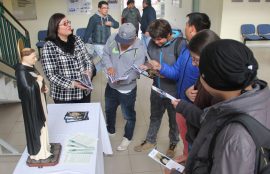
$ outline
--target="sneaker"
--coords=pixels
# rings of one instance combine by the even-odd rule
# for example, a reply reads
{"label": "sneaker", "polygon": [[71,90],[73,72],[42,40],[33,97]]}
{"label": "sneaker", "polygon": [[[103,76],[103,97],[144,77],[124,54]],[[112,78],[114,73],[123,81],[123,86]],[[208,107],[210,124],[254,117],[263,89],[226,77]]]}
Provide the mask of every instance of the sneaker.
{"label": "sneaker", "polygon": [[139,145],[134,147],[134,151],[139,152],[141,152],[145,150],[152,149],[156,147],[156,143],[154,144],[150,143],[145,140],[146,141],[142,141],[144,142]]}
{"label": "sneaker", "polygon": [[177,145],[178,144],[174,144],[172,142],[169,146],[168,151],[167,149],[166,156],[168,156],[169,158],[173,158],[175,155],[175,149]]}
{"label": "sneaker", "polygon": [[121,143],[117,148],[118,151],[122,151],[127,150],[128,147],[131,141],[124,137],[123,138],[123,139]]}

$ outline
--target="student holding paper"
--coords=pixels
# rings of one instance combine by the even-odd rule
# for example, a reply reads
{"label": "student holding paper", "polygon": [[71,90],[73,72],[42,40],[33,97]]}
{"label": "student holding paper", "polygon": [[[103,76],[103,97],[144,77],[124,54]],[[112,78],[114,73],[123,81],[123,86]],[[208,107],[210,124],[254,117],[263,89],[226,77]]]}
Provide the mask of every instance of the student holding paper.
{"label": "student holding paper", "polygon": [[[160,74],[170,79],[177,81],[177,98],[185,100],[189,102],[193,102],[195,100],[191,98],[196,94],[197,90],[194,90],[194,85],[197,80],[199,76],[199,72],[197,67],[193,66],[192,60],[192,56],[188,48],[187,44],[182,44],[181,53],[178,58],[176,62],[172,65],[165,62],[160,62],[153,60],[149,61],[152,66],[154,70],[159,70]],[[210,28],[211,23],[209,18],[206,14],[202,13],[195,12],[187,15],[187,20],[185,28],[185,36],[189,42],[199,31]],[[188,143],[186,140],[186,133],[188,128],[189,130],[189,125],[187,125],[185,120],[181,113],[176,113],[176,119],[179,129],[182,140],[184,145],[183,154],[179,160],[181,161],[185,161],[188,155]]]}
{"label": "student holding paper", "polygon": [[124,117],[126,121],[125,129],[123,139],[121,143],[116,149],[120,151],[126,150],[132,139],[135,126],[136,118],[136,113],[134,109],[135,105],[136,98],[137,86],[136,80],[140,75],[132,67],[133,63],[138,66],[144,63],[145,59],[145,53],[144,48],[141,42],[136,35],[136,28],[130,23],[124,23],[119,29],[118,34],[113,34],[108,40],[104,48],[102,63],[104,67],[106,73],[110,76],[114,77],[119,77],[127,75],[129,77],[125,80],[119,80],[113,83],[109,79],[105,91],[105,109],[107,125],[107,130],[110,135],[114,135],[116,131],[115,129],[116,115],[116,111],[119,104],[120,104]]}

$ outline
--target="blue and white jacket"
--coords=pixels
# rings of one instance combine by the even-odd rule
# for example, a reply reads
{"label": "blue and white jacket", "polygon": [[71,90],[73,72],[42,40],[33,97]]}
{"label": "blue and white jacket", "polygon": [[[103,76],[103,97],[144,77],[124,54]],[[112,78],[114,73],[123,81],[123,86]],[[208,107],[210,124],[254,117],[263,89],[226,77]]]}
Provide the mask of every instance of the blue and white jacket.
{"label": "blue and white jacket", "polygon": [[186,89],[195,84],[195,83],[199,77],[199,71],[198,67],[192,65],[192,59],[189,51],[187,47],[187,43],[184,39],[181,44],[181,51],[176,62],[172,65],[169,65],[165,63],[161,63],[161,67],[160,74],[166,77],[167,78],[177,81],[177,96],[179,99],[183,99],[190,102],[190,101],[185,94]]}

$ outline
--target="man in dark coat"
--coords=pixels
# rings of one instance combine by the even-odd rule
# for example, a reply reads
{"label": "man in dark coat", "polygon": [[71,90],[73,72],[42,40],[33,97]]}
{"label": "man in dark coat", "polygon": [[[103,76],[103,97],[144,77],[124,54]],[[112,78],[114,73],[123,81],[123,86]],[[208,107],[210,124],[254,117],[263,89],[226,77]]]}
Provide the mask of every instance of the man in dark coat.
{"label": "man in dark coat", "polygon": [[141,20],[141,28],[140,26],[142,33],[142,40],[145,45],[146,48],[151,38],[150,37],[149,32],[148,34],[147,29],[149,25],[152,21],[156,20],[156,12],[154,8],[153,8],[151,4],[151,0],[143,0],[143,12]]}

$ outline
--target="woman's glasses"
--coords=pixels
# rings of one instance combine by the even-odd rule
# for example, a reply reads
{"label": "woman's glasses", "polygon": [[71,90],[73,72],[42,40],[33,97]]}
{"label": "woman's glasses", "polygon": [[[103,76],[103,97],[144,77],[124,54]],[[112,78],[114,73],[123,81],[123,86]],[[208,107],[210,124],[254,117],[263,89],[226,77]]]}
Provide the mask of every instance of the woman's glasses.
{"label": "woman's glasses", "polygon": [[60,23],[59,26],[66,26],[71,25],[71,21],[67,20],[68,21],[64,21],[61,25]]}

